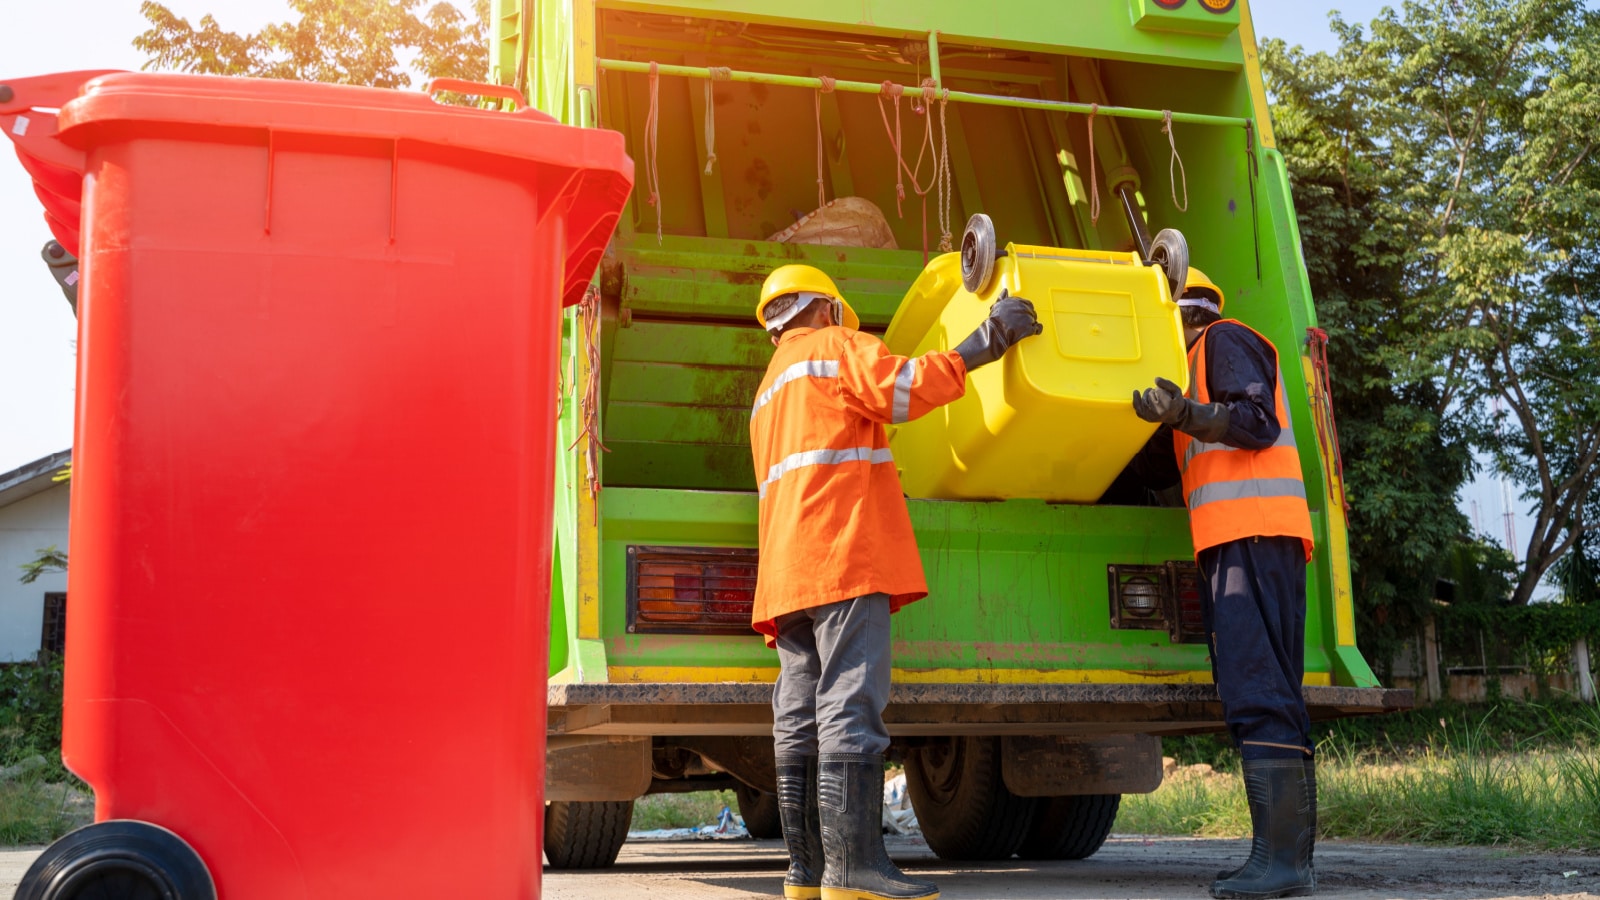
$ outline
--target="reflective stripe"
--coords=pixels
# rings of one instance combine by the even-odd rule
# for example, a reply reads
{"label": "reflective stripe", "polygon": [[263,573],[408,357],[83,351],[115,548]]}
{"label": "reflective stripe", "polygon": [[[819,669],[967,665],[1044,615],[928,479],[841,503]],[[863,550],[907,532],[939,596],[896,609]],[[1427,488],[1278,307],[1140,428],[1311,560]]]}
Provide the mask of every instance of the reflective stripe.
{"label": "reflective stripe", "polygon": [[807,377],[826,378],[838,378],[839,362],[835,360],[806,360],[791,365],[781,372],[768,388],[758,396],[754,404],[751,415],[752,419],[759,410],[770,401],[782,387],[798,379]]}
{"label": "reflective stripe", "polygon": [[909,421],[911,391],[915,375],[916,359],[908,359],[897,375],[894,391],[891,422],[896,425]]}
{"label": "reflective stripe", "polygon": [[[1216,451],[1234,451],[1242,449],[1219,443],[1204,443],[1195,439],[1191,439],[1183,461],[1183,467],[1186,471],[1190,463],[1196,456],[1202,453]],[[1273,444],[1262,450],[1278,447],[1297,447],[1293,432],[1291,427],[1281,427],[1279,436]]]}
{"label": "reflective stripe", "polygon": [[1250,478],[1233,481],[1210,482],[1196,487],[1188,498],[1188,506],[1191,512],[1207,504],[1214,502],[1255,498],[1290,498],[1307,499],[1303,480],[1292,478]]}
{"label": "reflective stripe", "polygon": [[802,468],[821,465],[836,465],[850,462],[865,461],[871,464],[889,463],[894,460],[889,448],[854,447],[856,448],[814,450],[795,453],[769,468],[766,480],[759,487],[758,496],[764,498],[768,487],[788,473]]}

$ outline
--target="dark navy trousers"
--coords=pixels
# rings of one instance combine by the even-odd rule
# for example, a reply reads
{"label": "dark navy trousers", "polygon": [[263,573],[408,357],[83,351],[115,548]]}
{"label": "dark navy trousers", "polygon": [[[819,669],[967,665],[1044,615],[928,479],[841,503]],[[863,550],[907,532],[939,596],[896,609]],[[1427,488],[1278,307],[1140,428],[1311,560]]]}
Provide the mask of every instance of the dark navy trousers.
{"label": "dark navy trousers", "polygon": [[1261,537],[1240,539],[1201,551],[1197,557],[1206,587],[1204,609],[1214,675],[1229,732],[1244,759],[1310,759],[1309,719],[1302,692],[1306,609],[1306,566],[1304,544],[1298,537]]}

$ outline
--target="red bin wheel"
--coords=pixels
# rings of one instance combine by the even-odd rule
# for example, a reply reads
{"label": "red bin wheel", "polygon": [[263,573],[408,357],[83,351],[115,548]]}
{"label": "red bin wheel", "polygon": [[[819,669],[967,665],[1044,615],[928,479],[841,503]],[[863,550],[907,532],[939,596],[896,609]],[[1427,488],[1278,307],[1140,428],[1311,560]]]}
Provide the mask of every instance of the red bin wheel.
{"label": "red bin wheel", "polygon": [[130,820],[113,820],[87,826],[70,833],[48,847],[26,872],[14,897],[18,900],[85,900],[97,897],[116,897],[125,900],[217,900],[212,878],[201,858],[182,838],[168,830],[149,823]]}

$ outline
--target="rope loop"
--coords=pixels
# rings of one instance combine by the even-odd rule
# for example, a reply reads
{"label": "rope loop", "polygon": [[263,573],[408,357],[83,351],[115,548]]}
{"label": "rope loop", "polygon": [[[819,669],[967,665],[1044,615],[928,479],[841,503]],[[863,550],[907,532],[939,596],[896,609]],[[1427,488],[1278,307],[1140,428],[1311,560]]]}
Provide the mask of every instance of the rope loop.
{"label": "rope loop", "polygon": [[903,95],[904,87],[887,79],[880,84],[880,94],[891,98],[897,100]]}
{"label": "rope loop", "polygon": [[814,93],[815,120],[816,126],[816,160],[817,174],[816,181],[818,189],[818,209],[827,205],[825,188],[824,173],[825,152],[822,119],[822,96],[824,92],[822,88],[818,88]]}
{"label": "rope loop", "polygon": [[1101,210],[1101,204],[1097,178],[1095,174],[1096,161],[1095,144],[1095,120],[1098,114],[1098,103],[1091,103],[1088,118],[1088,153],[1089,157],[1088,178],[1091,184],[1091,226],[1097,226]]}
{"label": "rope loop", "polygon": [[823,75],[818,77],[820,82],[820,91],[823,93],[833,93],[836,87],[837,79],[833,77]]}
{"label": "rope loop", "polygon": [[707,157],[704,174],[711,175],[717,159],[715,148],[715,126],[714,79],[704,81],[704,105],[705,109],[704,130],[704,135]]}
{"label": "rope loop", "polygon": [[[1169,182],[1171,182],[1172,198],[1175,208],[1180,212],[1187,212],[1188,202],[1186,170],[1176,147],[1173,131],[1172,110],[1163,110],[1163,121],[1162,132],[1168,136],[1171,155],[1169,162]],[[1177,179],[1174,177],[1175,173],[1182,176],[1183,184],[1183,201],[1179,203],[1178,196]]]}
{"label": "rope loop", "polygon": [[922,80],[920,87],[922,99],[925,106],[931,105],[937,98],[938,93],[936,84],[931,77]]}
{"label": "rope loop", "polygon": [[731,81],[732,71],[730,67],[709,67],[710,79],[716,81]]}

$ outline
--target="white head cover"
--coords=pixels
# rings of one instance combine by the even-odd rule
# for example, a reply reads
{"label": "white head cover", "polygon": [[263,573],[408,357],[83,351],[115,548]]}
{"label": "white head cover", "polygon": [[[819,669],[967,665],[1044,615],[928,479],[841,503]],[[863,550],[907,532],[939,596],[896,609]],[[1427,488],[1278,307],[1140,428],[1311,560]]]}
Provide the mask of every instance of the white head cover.
{"label": "white head cover", "polygon": [[1221,312],[1217,303],[1208,297],[1200,296],[1185,296],[1179,298],[1176,304],[1180,307],[1197,307],[1211,312],[1220,316]]}
{"label": "white head cover", "polygon": [[[776,297],[763,308],[766,319],[766,327],[769,332],[776,333],[789,323],[792,319],[817,299],[834,300],[830,295],[814,292],[800,292]],[[835,314],[835,321],[839,317]]]}

